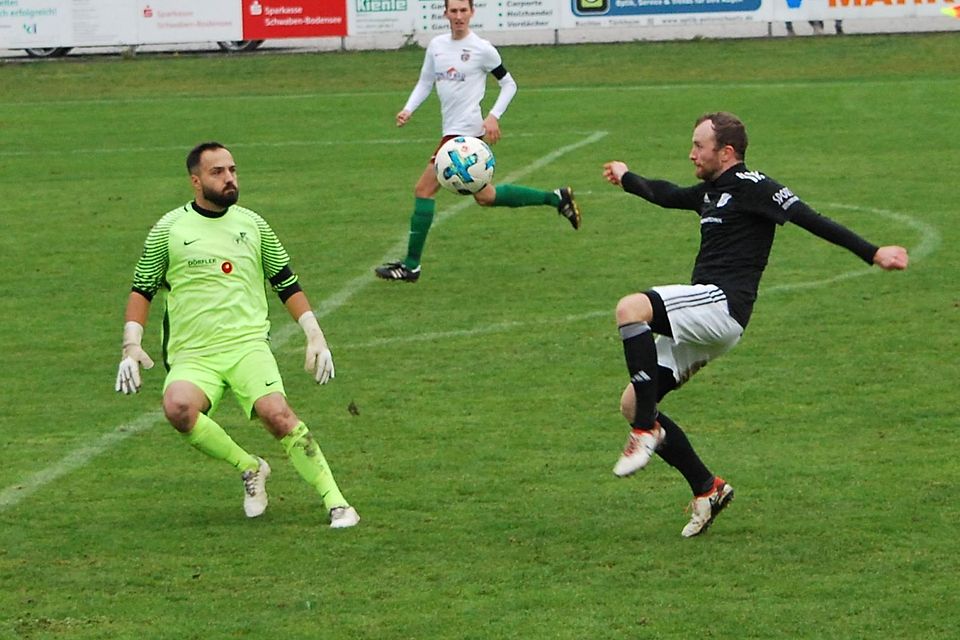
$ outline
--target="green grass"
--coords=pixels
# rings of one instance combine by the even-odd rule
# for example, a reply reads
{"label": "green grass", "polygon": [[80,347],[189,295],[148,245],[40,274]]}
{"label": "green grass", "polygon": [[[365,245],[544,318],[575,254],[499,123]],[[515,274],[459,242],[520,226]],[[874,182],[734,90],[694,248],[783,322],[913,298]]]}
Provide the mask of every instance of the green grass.
{"label": "green grass", "polygon": [[[422,51],[290,55],[101,57],[0,65],[0,233],[4,403],[0,403],[0,639],[133,638],[953,638],[960,623],[956,537],[958,478],[958,331],[955,117],[960,39],[946,35],[503,48],[504,61],[521,84],[497,148],[499,178],[545,188],[572,183],[584,210],[584,228],[576,234],[549,209],[485,210],[443,193],[417,286],[375,282],[371,269],[405,238],[414,183],[439,132],[434,96],[402,131],[392,124],[419,70]],[[244,204],[264,214],[283,239],[332,344],[338,376],[320,389],[302,371],[302,338],[277,301],[271,301],[277,351],[292,405],[316,432],[345,492],[364,517],[357,530],[330,532],[319,505],[265,432],[227,401],[217,416],[241,444],[273,461],[270,510],[258,521],[243,519],[236,474],[190,449],[159,416],[161,371],[148,372],[144,392],[130,399],[113,393],[124,301],[143,238],[157,217],[191,197],[182,161],[190,146],[205,138],[227,142],[239,163]],[[625,377],[612,311],[619,296],[657,284],[686,281],[696,249],[698,228],[692,215],[660,211],[603,183],[602,162],[621,158],[644,174],[690,184],[689,139],[695,116],[715,108],[735,111],[749,124],[749,165],[778,179],[818,209],[879,243],[904,243],[914,256],[907,273],[868,271],[855,257],[788,225],[779,235],[751,325],[742,343],[665,401],[709,466],[737,487],[737,499],[705,537],[682,540],[686,483],[661,461],[626,482],[609,473],[626,433],[616,406]],[[156,305],[144,346],[158,355],[160,305]],[[582,144],[532,173],[527,168],[548,152]],[[47,481],[35,474],[70,468]]]}

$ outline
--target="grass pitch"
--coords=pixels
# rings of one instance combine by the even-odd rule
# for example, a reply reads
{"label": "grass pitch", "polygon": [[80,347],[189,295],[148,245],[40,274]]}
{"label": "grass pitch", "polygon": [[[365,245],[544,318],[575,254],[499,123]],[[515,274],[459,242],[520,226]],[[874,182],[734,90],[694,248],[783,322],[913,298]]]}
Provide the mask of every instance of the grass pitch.
{"label": "grass pitch", "polygon": [[[520,85],[497,148],[498,179],[547,188],[573,184],[585,216],[576,234],[551,209],[483,210],[464,199],[442,193],[418,285],[376,282],[371,268],[402,253],[416,179],[439,133],[435,96],[399,131],[392,123],[418,73],[422,50],[336,54],[82,58],[0,66],[0,245],[7,267],[0,276],[3,401],[0,407],[0,638],[60,639],[117,638],[953,638],[960,623],[956,553],[958,317],[953,121],[960,96],[957,37],[938,35],[503,48],[503,58]],[[339,375],[322,389],[301,372],[303,337],[274,300],[274,341],[292,404],[317,434],[343,488],[364,519],[354,531],[329,531],[321,508],[267,434],[227,400],[217,418],[243,446],[273,461],[269,512],[253,522],[242,517],[240,478],[183,443],[159,414],[161,371],[147,372],[144,392],[130,399],[113,393],[123,307],[144,234],[162,213],[191,198],[182,160],[193,143],[214,138],[230,146],[239,165],[243,204],[265,214],[284,242],[331,343]],[[626,434],[616,406],[626,376],[611,311],[620,295],[688,278],[699,233],[692,214],[661,211],[602,182],[601,163],[621,158],[646,175],[693,183],[687,152],[693,120],[704,110],[733,110],[746,120],[751,139],[748,164],[780,180],[818,209],[875,241],[909,246],[912,268],[896,275],[865,268],[855,257],[789,225],[780,232],[751,325],[741,345],[670,396],[663,407],[684,426],[708,465],[737,488],[737,498],[706,536],[681,540],[687,491],[681,477],[658,460],[632,480],[617,480],[610,472]],[[144,346],[159,355],[158,304]]]}

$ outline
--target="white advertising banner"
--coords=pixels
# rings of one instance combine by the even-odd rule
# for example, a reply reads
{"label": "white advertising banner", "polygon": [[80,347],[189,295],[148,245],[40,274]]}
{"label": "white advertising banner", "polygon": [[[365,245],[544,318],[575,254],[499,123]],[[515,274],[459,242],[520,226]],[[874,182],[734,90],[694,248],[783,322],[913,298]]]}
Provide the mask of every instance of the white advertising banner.
{"label": "white advertising banner", "polygon": [[552,0],[496,0],[496,20],[495,25],[497,30],[511,30],[557,28],[561,25],[559,15],[562,4]]}
{"label": "white advertising banner", "polygon": [[12,48],[32,48],[112,44],[121,44],[134,36],[129,13],[130,0],[0,0],[0,46]]}
{"label": "white advertising banner", "polygon": [[0,39],[7,47],[33,47],[54,46],[58,43],[70,41],[71,17],[69,9],[59,2],[52,0],[0,0]]}
{"label": "white advertising banner", "polygon": [[[0,0],[0,47],[8,49],[186,43],[260,39],[336,37],[378,48],[414,42],[424,44],[431,36],[449,31],[442,0]],[[945,32],[960,29],[960,21],[941,14],[960,7],[960,0],[476,0],[472,26],[482,37],[503,41],[505,35],[514,44],[542,44],[582,36],[582,42],[628,40],[654,29],[681,34],[684,27],[702,25],[713,34],[742,32],[758,33],[751,25],[789,21],[879,18],[902,27],[898,31],[911,31],[911,19],[941,18]]]}
{"label": "white advertising banner", "polygon": [[364,35],[380,33],[412,34],[420,2],[416,0],[347,0],[349,35]]}
{"label": "white advertising banner", "polygon": [[[563,4],[562,0],[474,0],[475,15],[471,21],[471,28],[481,35],[498,31],[514,31],[530,29],[555,29],[560,27],[559,13]],[[419,10],[416,16],[415,26],[418,33],[434,35],[449,32],[449,23],[444,16],[444,0],[416,0]]]}
{"label": "white advertising banner", "polygon": [[237,0],[151,0],[142,2],[137,11],[136,31],[138,42],[143,44],[239,40],[243,39],[242,4]]}

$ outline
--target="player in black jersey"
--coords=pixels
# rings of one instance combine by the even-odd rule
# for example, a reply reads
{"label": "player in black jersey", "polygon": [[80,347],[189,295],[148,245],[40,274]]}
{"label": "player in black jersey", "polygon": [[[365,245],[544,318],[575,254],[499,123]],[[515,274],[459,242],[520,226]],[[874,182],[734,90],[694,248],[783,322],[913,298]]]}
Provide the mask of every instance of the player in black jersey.
{"label": "player in black jersey", "polygon": [[621,411],[632,427],[627,444],[613,471],[623,478],[643,468],[655,452],[684,476],[694,494],[691,519],[681,532],[687,538],[704,532],[716,516],[733,498],[733,487],[709,471],[693,449],[682,429],[657,407],[661,399],[712,360],[735,346],[749,321],[778,225],[790,222],[859,256],[862,260],[886,270],[902,270],[908,266],[907,250],[901,246],[875,246],[845,227],[817,213],[784,186],[743,164],[748,140],[744,124],[734,114],[719,112],[703,115],[696,121],[689,157],[701,182],[686,188],[669,182],[645,178],[630,171],[624,162],[615,161],[604,164],[604,177],[611,183],[664,208],[692,210],[699,214],[701,239],[690,285],[659,286],[626,296],[617,303],[616,315],[630,378],[621,398]]}

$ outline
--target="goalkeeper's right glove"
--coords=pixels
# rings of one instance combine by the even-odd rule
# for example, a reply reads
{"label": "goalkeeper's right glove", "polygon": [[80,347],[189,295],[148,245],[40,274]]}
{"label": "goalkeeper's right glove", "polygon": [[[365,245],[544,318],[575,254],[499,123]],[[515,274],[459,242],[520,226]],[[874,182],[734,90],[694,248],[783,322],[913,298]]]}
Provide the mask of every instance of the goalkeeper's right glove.
{"label": "goalkeeper's right glove", "polygon": [[141,344],[144,328],[140,323],[133,321],[127,321],[124,327],[123,338],[122,359],[120,363],[115,386],[115,391],[127,394],[137,393],[141,386],[140,366],[148,370],[154,366],[154,362],[142,348]]}

